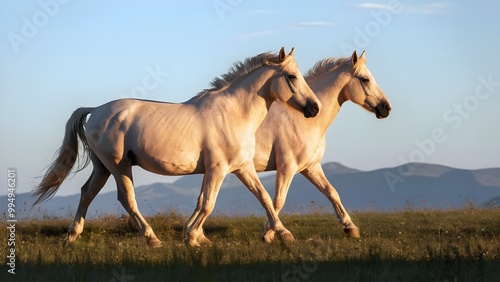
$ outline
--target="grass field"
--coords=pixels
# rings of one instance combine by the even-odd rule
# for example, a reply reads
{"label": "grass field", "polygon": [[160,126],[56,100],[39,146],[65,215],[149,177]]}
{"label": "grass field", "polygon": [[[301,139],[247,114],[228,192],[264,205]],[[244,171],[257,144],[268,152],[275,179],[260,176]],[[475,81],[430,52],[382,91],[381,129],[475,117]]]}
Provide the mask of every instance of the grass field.
{"label": "grass field", "polygon": [[[186,218],[174,214],[161,214],[148,219],[163,245],[160,249],[149,249],[126,218],[105,217],[88,221],[81,237],[70,247],[62,248],[62,242],[71,219],[50,218],[17,222],[15,235],[16,259],[15,275],[8,273],[4,263],[0,281],[51,281],[291,281],[500,281],[500,209],[470,209],[454,211],[407,211],[390,213],[354,212],[350,215],[361,230],[361,239],[347,238],[337,224],[334,215],[324,214],[296,215],[282,215],[282,221],[295,236],[296,242],[289,244],[283,243],[278,239],[271,244],[263,243],[260,238],[265,217],[210,217],[205,226],[206,235],[213,241],[212,245],[196,249],[185,246],[182,240],[182,226]],[[0,248],[0,254],[5,260],[8,254],[7,240],[10,230],[2,227],[0,234],[5,247]]]}

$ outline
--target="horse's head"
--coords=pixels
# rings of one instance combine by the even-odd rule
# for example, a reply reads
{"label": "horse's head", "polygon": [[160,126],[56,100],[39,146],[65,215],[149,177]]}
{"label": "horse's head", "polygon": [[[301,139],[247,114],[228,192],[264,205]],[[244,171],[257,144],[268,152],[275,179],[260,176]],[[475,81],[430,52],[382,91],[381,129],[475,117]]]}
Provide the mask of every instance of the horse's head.
{"label": "horse's head", "polygon": [[360,105],[369,111],[374,113],[378,119],[385,118],[389,115],[391,108],[390,103],[378,85],[366,66],[366,59],[364,50],[359,59],[355,51],[354,51],[351,58],[352,67],[350,80],[346,85],[343,90],[346,99],[350,100],[355,103]]}
{"label": "horse's head", "polygon": [[277,72],[270,81],[270,91],[274,98],[285,103],[302,112],[306,118],[315,117],[319,112],[321,108],[321,103],[318,99],[305,80],[299,69],[298,65],[293,56],[294,51],[293,47],[288,55],[285,54],[284,48],[281,48],[278,59],[278,70]]}

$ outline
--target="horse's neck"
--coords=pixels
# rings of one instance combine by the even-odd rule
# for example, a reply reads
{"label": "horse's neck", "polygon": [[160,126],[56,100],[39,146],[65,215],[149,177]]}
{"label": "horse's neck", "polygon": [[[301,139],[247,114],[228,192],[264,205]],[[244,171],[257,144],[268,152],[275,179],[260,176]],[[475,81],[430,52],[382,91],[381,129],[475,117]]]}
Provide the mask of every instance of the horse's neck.
{"label": "horse's neck", "polygon": [[227,98],[237,102],[231,104],[239,106],[239,111],[233,111],[233,114],[240,114],[243,121],[244,120],[255,125],[255,131],[260,124],[261,124],[265,117],[273,100],[272,96],[270,92],[268,80],[272,75],[275,72],[266,68],[261,68],[254,71],[235,83],[229,86],[226,90],[229,97]]}
{"label": "horse's neck", "polygon": [[324,131],[328,128],[336,117],[342,105],[346,100],[342,92],[342,90],[350,78],[341,68],[329,72],[315,79],[307,82],[321,102],[323,107],[320,113],[324,117],[320,118],[315,118],[318,122]]}

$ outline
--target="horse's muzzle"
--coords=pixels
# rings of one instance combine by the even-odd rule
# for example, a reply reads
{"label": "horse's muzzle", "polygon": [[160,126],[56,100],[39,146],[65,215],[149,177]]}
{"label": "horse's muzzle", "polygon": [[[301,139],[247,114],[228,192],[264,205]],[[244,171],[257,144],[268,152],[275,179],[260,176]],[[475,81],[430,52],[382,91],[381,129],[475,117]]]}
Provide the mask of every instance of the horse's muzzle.
{"label": "horse's muzzle", "polygon": [[381,101],[375,108],[375,112],[376,116],[378,119],[382,119],[388,117],[391,110],[392,109],[390,104],[386,101]]}
{"label": "horse's muzzle", "polygon": [[307,118],[313,117],[317,116],[320,110],[320,106],[315,102],[308,101],[304,107],[303,110],[304,116]]}

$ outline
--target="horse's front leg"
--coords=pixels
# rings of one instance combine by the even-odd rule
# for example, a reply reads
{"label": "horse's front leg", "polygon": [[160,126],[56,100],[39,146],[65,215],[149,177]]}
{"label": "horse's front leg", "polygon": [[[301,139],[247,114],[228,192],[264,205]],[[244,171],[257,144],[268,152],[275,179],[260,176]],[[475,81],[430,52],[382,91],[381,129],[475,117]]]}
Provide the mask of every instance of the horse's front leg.
{"label": "horse's front leg", "polygon": [[[278,215],[285,203],[287,194],[292,181],[294,176],[296,172],[296,167],[291,165],[282,166],[278,167],[276,174],[275,195],[274,202],[274,207]],[[265,225],[265,233],[267,237],[265,239],[267,243],[273,240],[276,233],[271,229],[268,221]]]}
{"label": "horse's front leg", "polygon": [[201,189],[202,190],[198,199],[197,208],[185,226],[185,238],[186,244],[195,247],[197,247],[203,244],[209,244],[210,240],[204,236],[203,227],[205,221],[214,209],[217,196],[225,176],[227,175],[228,171],[227,167],[224,165],[217,165],[206,171]]}
{"label": "horse's front leg", "polygon": [[360,236],[358,227],[353,223],[350,217],[341,202],[339,194],[326,177],[320,164],[318,163],[301,172],[319,191],[325,195],[332,204],[337,216],[338,221],[342,224],[344,232],[350,236],[355,238],[359,238]]}
{"label": "horse's front leg", "polygon": [[293,241],[294,238],[290,231],[286,229],[280,220],[276,211],[273,206],[272,201],[270,196],[262,184],[259,179],[252,163],[252,164],[247,166],[246,169],[242,169],[234,172],[237,176],[250,191],[259,201],[265,210],[268,218],[269,230],[266,230],[263,236],[264,241],[271,243],[272,237],[271,233],[276,232],[281,236],[284,241]]}
{"label": "horse's front leg", "polygon": [[196,206],[193,212],[193,213],[186,223],[184,223],[184,226],[182,231],[184,235],[184,239],[188,239],[188,230],[190,226],[192,226],[194,221],[200,212],[201,209],[203,205],[203,187],[205,187],[205,180],[206,178],[204,174],[203,176],[203,180],[201,184],[200,190],[200,194],[198,197],[198,201],[196,202]]}

